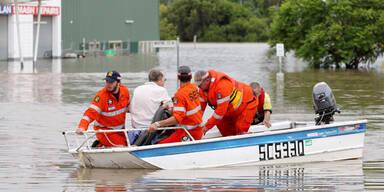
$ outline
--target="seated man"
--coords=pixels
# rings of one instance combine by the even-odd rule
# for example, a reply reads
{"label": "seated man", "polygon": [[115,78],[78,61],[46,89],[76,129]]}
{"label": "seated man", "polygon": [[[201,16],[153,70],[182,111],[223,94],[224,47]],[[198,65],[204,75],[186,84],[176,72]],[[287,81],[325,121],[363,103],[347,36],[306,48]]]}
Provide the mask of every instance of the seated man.
{"label": "seated man", "polygon": [[[87,130],[90,123],[94,122],[93,130],[109,130],[124,129],[127,109],[130,103],[129,101],[130,97],[129,93],[128,88],[121,84],[121,78],[120,74],[116,71],[111,71],[107,73],[105,79],[105,87],[99,91],[93,99],[91,104],[89,108],[85,111],[83,116],[76,131],[77,134],[83,134],[83,132]],[[111,132],[109,133],[97,133],[96,136],[101,145],[109,147],[123,146],[127,146],[126,138],[124,132]],[[95,145],[99,144],[97,141]]]}
{"label": "seated man", "polygon": [[[180,87],[173,97],[173,102],[174,106],[173,111],[173,115],[169,118],[164,120],[158,121],[150,125],[148,129],[149,132],[155,132],[159,127],[163,126],[178,125],[186,128],[193,138],[193,139],[197,140],[201,139],[203,135],[202,122],[202,118],[203,114],[201,108],[199,98],[199,91],[196,85],[191,83],[192,75],[190,68],[186,66],[180,66],[178,70],[178,80],[180,80]],[[159,142],[160,143],[166,143],[179,142],[184,141],[191,140],[186,132],[182,129],[176,129],[172,134]]]}
{"label": "seated man", "polygon": [[250,85],[253,91],[254,95],[258,97],[259,103],[259,105],[253,122],[252,125],[264,125],[269,128],[270,126],[271,128],[270,120],[270,116],[272,112],[272,108],[270,100],[270,96],[266,93],[265,93],[264,89],[260,86],[260,84],[256,82],[251,82]]}
{"label": "seated man", "polygon": [[[134,91],[129,109],[131,116],[132,128],[140,128],[148,127],[152,122],[153,117],[160,106],[162,106],[169,109],[172,105],[172,101],[168,94],[168,93],[164,86],[166,80],[164,72],[158,68],[151,69],[148,75],[148,82],[143,85],[138,86]],[[141,131],[132,131],[128,133],[130,144],[133,144],[136,138],[137,138]]]}

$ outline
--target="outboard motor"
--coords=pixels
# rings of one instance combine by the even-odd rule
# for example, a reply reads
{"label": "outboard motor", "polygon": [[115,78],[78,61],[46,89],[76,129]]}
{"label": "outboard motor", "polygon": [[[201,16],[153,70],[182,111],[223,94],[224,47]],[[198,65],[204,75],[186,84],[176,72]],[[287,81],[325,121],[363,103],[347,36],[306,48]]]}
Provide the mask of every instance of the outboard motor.
{"label": "outboard motor", "polygon": [[340,111],[336,106],[336,102],[334,96],[330,87],[324,82],[320,82],[315,85],[313,89],[313,100],[314,104],[315,114],[318,114],[319,116],[315,118],[316,124],[317,125],[324,124],[328,124],[334,120],[333,116],[335,112],[341,113],[340,112]]}

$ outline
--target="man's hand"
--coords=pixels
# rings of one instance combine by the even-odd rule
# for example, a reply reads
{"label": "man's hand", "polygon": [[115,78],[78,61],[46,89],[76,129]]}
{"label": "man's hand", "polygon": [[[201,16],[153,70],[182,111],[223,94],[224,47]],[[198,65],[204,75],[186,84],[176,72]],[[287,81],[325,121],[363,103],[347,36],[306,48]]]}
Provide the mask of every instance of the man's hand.
{"label": "man's hand", "polygon": [[82,135],[84,134],[82,133],[86,130],[82,128],[77,128],[76,133]]}
{"label": "man's hand", "polygon": [[264,119],[263,123],[266,127],[270,128],[271,127],[271,123],[269,121],[265,120]]}
{"label": "man's hand", "polygon": [[258,124],[256,125],[264,125],[268,128],[272,127],[271,126],[270,122],[265,120],[262,122],[261,122]]}
{"label": "man's hand", "polygon": [[209,129],[204,125],[203,128],[203,134],[204,136]]}
{"label": "man's hand", "polygon": [[157,127],[156,123],[153,123],[149,126],[148,131],[151,132],[155,132],[156,131],[158,127]]}
{"label": "man's hand", "polygon": [[269,128],[271,127],[270,121],[270,117],[271,113],[270,111],[265,111],[264,116],[265,116],[263,122],[264,125]]}
{"label": "man's hand", "polygon": [[167,108],[170,113],[172,114],[173,112],[173,107],[167,106],[169,108]]}

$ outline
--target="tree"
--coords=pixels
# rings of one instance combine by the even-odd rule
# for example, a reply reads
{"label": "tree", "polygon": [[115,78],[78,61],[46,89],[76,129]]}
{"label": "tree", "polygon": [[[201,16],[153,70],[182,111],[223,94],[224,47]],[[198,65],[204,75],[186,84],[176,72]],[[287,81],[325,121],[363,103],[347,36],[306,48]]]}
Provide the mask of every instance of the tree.
{"label": "tree", "polygon": [[227,0],[174,0],[166,13],[165,19],[168,21],[166,22],[176,27],[176,33],[182,41],[192,41],[194,34],[198,36],[200,41],[233,41],[237,42],[248,41],[265,41],[267,38],[266,32],[268,28],[265,21],[252,15],[252,10],[243,7],[236,3],[232,3]]}
{"label": "tree", "polygon": [[286,51],[295,50],[296,56],[300,57],[309,62],[310,66],[316,68],[334,66],[339,67],[343,64],[349,69],[353,68],[356,69],[361,62],[373,62],[383,53],[384,33],[384,5],[381,0],[286,0],[282,5],[274,17],[274,21],[271,25],[269,45],[273,46],[277,43],[284,43]]}
{"label": "tree", "polygon": [[264,18],[265,17],[269,17],[269,13],[270,14],[268,10],[271,6],[280,5],[282,0],[230,0],[231,2],[238,3],[242,2],[243,5],[241,6],[249,8],[256,16]]}
{"label": "tree", "polygon": [[166,17],[167,10],[168,8],[166,5],[162,4],[160,4],[159,13],[160,11],[160,39],[163,40],[174,40],[177,38],[176,31],[176,27],[171,23],[169,23]]}

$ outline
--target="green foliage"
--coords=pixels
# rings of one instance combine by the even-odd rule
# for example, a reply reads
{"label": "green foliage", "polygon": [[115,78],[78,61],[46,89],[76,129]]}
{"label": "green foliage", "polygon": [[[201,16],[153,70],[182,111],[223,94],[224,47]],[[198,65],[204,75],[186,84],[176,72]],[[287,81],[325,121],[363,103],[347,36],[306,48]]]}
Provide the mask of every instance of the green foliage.
{"label": "green foliage", "polygon": [[232,3],[227,0],[175,0],[161,19],[161,31],[161,36],[169,36],[162,34],[173,30],[173,26],[176,30],[175,35],[179,36],[182,41],[192,41],[194,35],[197,35],[199,41],[215,41],[220,42],[229,41],[233,42],[254,41],[266,41],[268,27],[266,19],[260,19],[253,15],[252,11],[250,9],[243,7],[236,3]]}
{"label": "green foliage", "polygon": [[383,51],[384,35],[384,6],[381,0],[326,0],[325,2],[321,0],[288,0],[284,2],[275,16],[271,27],[269,44],[273,46],[277,43],[284,43],[286,51],[295,50],[295,54],[300,57],[309,62],[311,66],[316,68],[333,66],[340,67],[343,63],[348,68],[357,68],[359,63],[375,61],[378,56],[382,55]]}
{"label": "green foliage", "polygon": [[242,2],[242,6],[252,10],[253,14],[258,17],[261,18],[268,18],[270,15],[269,8],[271,7],[278,6],[280,5],[282,0],[229,0],[232,2],[240,4],[240,2]]}
{"label": "green foliage", "polygon": [[169,23],[166,17],[167,11],[168,9],[166,5],[162,4],[160,4],[159,13],[160,11],[160,39],[163,40],[173,40],[177,38],[176,31],[176,27],[171,23]]}

